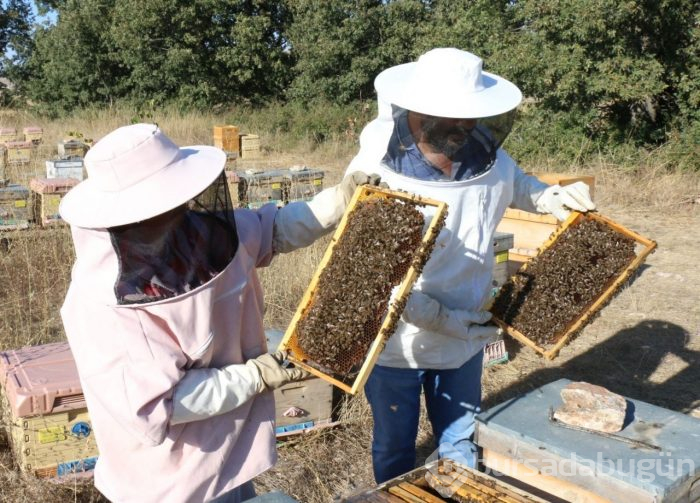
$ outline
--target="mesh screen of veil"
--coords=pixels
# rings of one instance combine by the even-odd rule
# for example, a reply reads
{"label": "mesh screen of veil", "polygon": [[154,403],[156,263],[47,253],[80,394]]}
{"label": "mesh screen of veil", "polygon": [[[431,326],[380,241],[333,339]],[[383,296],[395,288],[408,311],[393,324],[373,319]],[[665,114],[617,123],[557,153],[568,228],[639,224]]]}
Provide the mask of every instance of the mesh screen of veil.
{"label": "mesh screen of veil", "polygon": [[167,212],[144,221],[108,229],[119,261],[119,274],[114,287],[118,304],[139,304],[171,298],[191,291],[208,282],[221,272],[232,260],[238,248],[238,240],[231,201],[225,176],[223,172],[207,189],[191,200]]}
{"label": "mesh screen of veil", "polygon": [[[517,108],[504,113],[489,117],[476,119],[476,126],[462,131],[465,140],[456,145],[449,145],[446,136],[441,136],[439,127],[434,134],[436,142],[443,139],[444,143],[435,145],[436,149],[445,152],[451,159],[461,161],[465,176],[458,175],[457,179],[469,178],[487,171],[495,162],[497,150],[498,150],[512,130]],[[399,122],[406,121],[407,110],[393,105],[393,115],[395,126],[394,134],[398,134],[400,144],[405,146],[413,144],[415,140],[408,127],[398,127]],[[428,116],[421,114],[425,118],[429,118],[422,123],[429,128],[431,123],[438,124],[442,118]]]}

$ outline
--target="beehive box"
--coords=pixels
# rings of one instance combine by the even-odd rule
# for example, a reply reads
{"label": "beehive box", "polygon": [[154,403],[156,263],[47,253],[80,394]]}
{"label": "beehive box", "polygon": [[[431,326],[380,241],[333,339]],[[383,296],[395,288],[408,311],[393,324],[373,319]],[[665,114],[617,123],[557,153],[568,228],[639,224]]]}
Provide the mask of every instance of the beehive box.
{"label": "beehive box", "polygon": [[4,186],[6,182],[6,175],[5,171],[6,163],[6,148],[4,145],[0,145],[0,187]]}
{"label": "beehive box", "polygon": [[14,141],[17,139],[17,133],[16,129],[12,128],[0,128],[0,143],[4,143]]}
{"label": "beehive box", "polygon": [[4,143],[7,150],[6,155],[6,165],[24,165],[29,163],[31,158],[32,143],[23,141],[12,141]]}
{"label": "beehive box", "polygon": [[[509,260],[515,263],[512,268],[517,270],[522,264],[528,261],[537,254],[537,249],[543,245],[559,225],[559,221],[551,215],[534,213],[508,208],[497,228],[501,232],[512,233],[514,237],[513,245],[509,253]],[[595,177],[586,175],[551,173],[527,173],[536,177],[541,181],[550,185],[558,184],[564,186],[581,181],[588,185],[592,200],[595,192]]]}
{"label": "beehive box", "polygon": [[0,188],[0,230],[20,229],[24,229],[29,227],[30,222],[33,218],[30,197],[30,192],[26,187],[16,184],[9,184]]}
{"label": "beehive box", "polygon": [[70,474],[90,470],[94,467],[98,452],[73,356],[67,343],[62,342],[13,350],[0,353],[0,377],[4,418],[9,420],[9,437],[16,460],[23,471],[43,477],[59,477]]}
{"label": "beehive box", "polygon": [[225,174],[227,181],[227,185],[229,192],[230,197],[234,207],[240,207],[239,197],[238,192],[238,188],[239,178],[237,173],[233,171],[229,170],[225,170]]}
{"label": "beehive box", "polygon": [[336,424],[333,418],[333,388],[331,384],[317,377],[312,377],[305,380],[286,384],[274,391],[276,418],[276,437],[283,438],[307,432]]}
{"label": "beehive box", "polygon": [[237,172],[238,181],[237,185],[238,199],[240,207],[257,208],[269,203],[273,203],[279,206],[286,204],[287,200],[288,187],[289,181],[284,170],[279,170],[257,171],[249,170],[245,172]]}
{"label": "beehive box", "polygon": [[[290,351],[290,361],[353,395],[363,386],[387,339],[393,332],[411,289],[431,251],[437,236],[444,224],[446,204],[407,193],[361,185],[356,191],[299,305],[280,345],[280,349]],[[333,310],[342,311],[339,317],[324,327],[323,332],[308,336],[327,345],[323,357],[324,364],[309,356],[309,351],[303,349],[303,335],[300,328],[316,319],[321,319]],[[371,222],[384,221],[395,215],[410,214],[413,209],[419,213],[414,216],[418,229],[410,229],[408,225],[392,223],[385,226],[385,230],[394,230],[396,235],[382,235],[370,227]],[[387,270],[387,264],[400,256],[403,260]],[[330,287],[348,289],[344,294],[335,293]],[[371,252],[380,248],[386,250],[384,255]],[[346,332],[348,322],[356,332]],[[408,244],[409,228],[414,242]],[[352,305],[369,301],[372,305]],[[327,366],[330,358],[335,368]],[[373,212],[378,208],[386,213]],[[334,329],[333,323],[342,328]],[[401,213],[398,206],[404,206]]]}
{"label": "beehive box", "polygon": [[84,163],[81,157],[74,156],[66,158],[49,160],[45,162],[47,178],[72,178],[81,181],[84,179],[85,175]]}
{"label": "beehive box", "polygon": [[58,142],[57,146],[57,150],[59,157],[65,158],[66,157],[82,157],[86,154],[89,149],[89,145],[82,141],[75,139],[67,139],[62,141]]}
{"label": "beehive box", "polygon": [[[518,272],[501,288],[492,308],[493,320],[509,334],[521,342],[549,359],[555,358],[562,347],[568,343],[572,336],[586,324],[595,313],[607,303],[618,289],[656,247],[656,243],[602,216],[592,213],[573,212],[570,216],[547,241],[533,260],[523,265]],[[542,328],[546,333],[546,337],[535,333]]]}
{"label": "beehive box", "polygon": [[62,198],[70,189],[80,182],[73,178],[34,178],[30,180],[30,188],[32,192],[33,208],[33,212],[35,219],[39,225],[44,226],[54,225],[63,223],[59,213],[59,205]]}
{"label": "beehive box", "polygon": [[493,287],[498,288],[505,284],[509,277],[508,265],[509,255],[509,250],[513,248],[514,236],[512,233],[496,232],[494,236],[493,245],[494,260],[493,273]]}
{"label": "beehive box", "polygon": [[261,150],[260,139],[258,135],[252,134],[243,134],[239,136],[240,140],[239,150],[241,159],[255,159],[259,158],[261,154]]}
{"label": "beehive box", "polygon": [[237,126],[229,125],[213,126],[213,134],[214,146],[223,150],[227,153],[238,153],[240,148],[239,141],[239,130]]}
{"label": "beehive box", "polygon": [[562,405],[561,390],[572,381],[560,379],[483,411],[476,416],[475,441],[483,451],[482,461],[487,469],[498,471],[526,485],[551,494],[552,500],[576,503],[694,503],[700,501],[700,445],[700,420],[678,412],[665,409],[637,400],[626,398],[628,417],[622,430],[613,434],[601,434],[583,429],[570,429],[551,419],[551,412]]}
{"label": "beehive box", "polygon": [[299,201],[307,201],[311,199],[317,194],[323,190],[324,171],[317,169],[305,167],[299,168],[293,167],[289,169],[286,176],[289,178],[288,202]]}
{"label": "beehive box", "polygon": [[449,458],[432,461],[421,467],[386,482],[372,489],[342,500],[345,503],[379,503],[383,502],[396,503],[440,503],[444,502],[463,503],[546,503],[546,501],[533,494],[529,493],[491,475],[477,471]]}
{"label": "beehive box", "polygon": [[41,143],[43,136],[43,129],[40,127],[34,126],[24,127],[23,130],[24,140],[32,143],[35,147]]}

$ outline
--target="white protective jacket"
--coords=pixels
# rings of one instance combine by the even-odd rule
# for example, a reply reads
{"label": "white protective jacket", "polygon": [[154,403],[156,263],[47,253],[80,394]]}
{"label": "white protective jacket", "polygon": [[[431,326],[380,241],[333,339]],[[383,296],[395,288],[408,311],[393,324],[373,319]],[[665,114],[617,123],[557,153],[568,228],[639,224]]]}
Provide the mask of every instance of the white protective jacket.
{"label": "white protective jacket", "polygon": [[[498,224],[508,206],[535,212],[535,202],[547,186],[534,177],[526,175],[506,152],[499,148],[496,162],[490,170],[483,174],[467,180],[457,181],[429,181],[410,178],[396,172],[382,163],[393,127],[389,109],[382,110],[380,100],[380,117],[366,126],[360,137],[361,149],[349,166],[347,172],[360,171],[379,174],[390,187],[448,203],[448,213],[444,228],[438,236],[435,247],[414,288],[433,298],[449,309],[477,311],[485,304],[491,291],[493,260],[493,237]],[[463,339],[425,330],[401,320],[378,360],[378,364],[391,367],[445,369],[458,368],[483,348],[484,342],[480,339],[467,337]],[[431,218],[434,210],[425,208],[426,218]]]}

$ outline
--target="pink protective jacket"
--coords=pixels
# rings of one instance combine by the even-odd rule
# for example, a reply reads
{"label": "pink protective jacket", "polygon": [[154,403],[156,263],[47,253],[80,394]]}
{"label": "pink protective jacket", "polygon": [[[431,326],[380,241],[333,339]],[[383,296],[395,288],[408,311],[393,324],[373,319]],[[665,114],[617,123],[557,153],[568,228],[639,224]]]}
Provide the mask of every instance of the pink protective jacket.
{"label": "pink protective jacket", "polygon": [[61,312],[70,346],[75,357],[99,450],[99,457],[95,472],[95,486],[111,500],[118,502],[204,502],[244,483],[272,466],[275,460],[274,405],[271,392],[258,395],[231,412],[199,421],[171,426],[169,422],[173,388],[190,368],[217,367],[244,362],[266,351],[263,323],[263,296],[255,268],[269,264],[272,257],[272,230],[276,208],[270,204],[257,211],[235,210],[240,244],[234,260],[214,279],[192,291],[172,299],[141,305],[117,306],[113,288],[118,270],[118,262],[107,230],[72,228],[77,257],[69,290]]}

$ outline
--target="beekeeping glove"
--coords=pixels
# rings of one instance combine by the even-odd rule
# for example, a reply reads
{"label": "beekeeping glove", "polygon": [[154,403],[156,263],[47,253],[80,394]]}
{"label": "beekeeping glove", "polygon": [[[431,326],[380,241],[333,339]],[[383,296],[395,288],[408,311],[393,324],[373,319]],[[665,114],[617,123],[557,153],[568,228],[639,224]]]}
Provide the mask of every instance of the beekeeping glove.
{"label": "beekeeping glove", "polygon": [[380,176],[375,174],[369,175],[358,171],[348,175],[337,185],[324,190],[315,196],[310,202],[293,202],[279,209],[275,217],[273,232],[273,250],[278,253],[285,253],[309,245],[314,241],[335,228],[341,219],[357,187],[364,184],[375,185],[380,185]]}
{"label": "beekeeping glove", "polygon": [[302,380],[311,375],[303,369],[291,366],[287,367],[283,366],[286,356],[285,351],[278,351],[272,354],[267,353],[247,361],[245,365],[257,370],[260,376],[262,387],[258,387],[259,392],[266,390],[274,390],[287,383]]}
{"label": "beekeeping glove", "polygon": [[267,353],[250,360],[244,364],[234,364],[219,368],[206,368],[190,369],[176,386],[173,393],[172,402],[173,407],[170,424],[177,424],[195,421],[228,412],[238,407],[256,395],[270,389],[274,389],[288,382],[299,380],[309,376],[307,372],[299,368],[283,368],[284,352],[278,352],[273,355]]}
{"label": "beekeeping glove", "polygon": [[501,329],[495,326],[484,326],[491,318],[492,314],[488,311],[483,310],[479,311],[455,310],[449,309],[433,298],[421,292],[413,290],[403,311],[402,317],[405,321],[423,329],[439,333],[464,340],[478,339],[484,342],[490,342],[497,339],[502,333]]}
{"label": "beekeeping glove", "polygon": [[538,212],[551,214],[561,221],[565,220],[569,215],[571,210],[586,212],[595,209],[595,205],[591,199],[588,185],[583,182],[577,182],[573,184],[564,186],[556,185],[549,186],[536,201],[536,208]]}

